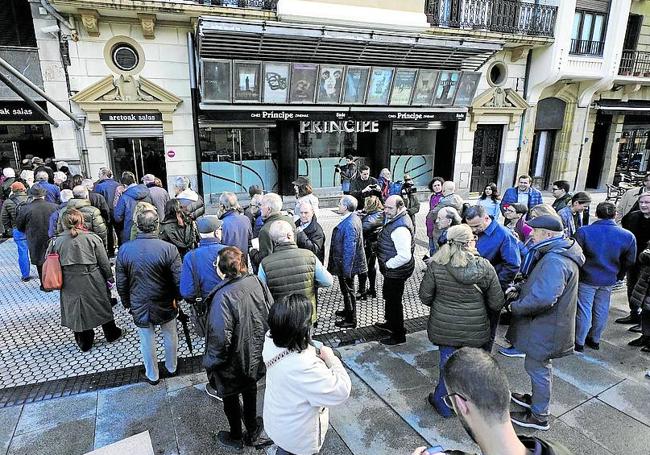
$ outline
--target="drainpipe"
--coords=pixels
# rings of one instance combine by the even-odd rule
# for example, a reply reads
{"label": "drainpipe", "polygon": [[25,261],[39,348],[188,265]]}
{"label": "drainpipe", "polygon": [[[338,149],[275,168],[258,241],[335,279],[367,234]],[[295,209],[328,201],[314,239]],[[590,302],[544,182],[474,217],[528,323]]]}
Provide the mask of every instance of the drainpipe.
{"label": "drainpipe", "polygon": [[[522,114],[517,151],[517,154],[513,176],[513,186],[515,186],[517,181],[518,168],[520,161],[520,156],[522,148],[524,133],[525,126],[528,109],[526,108]],[[532,55],[533,49],[529,49],[526,61],[525,76],[523,91],[523,97],[527,102],[528,92],[529,76],[532,59]]]}
{"label": "drainpipe", "polygon": [[81,122],[81,126],[75,123],[75,131],[77,138],[77,142],[79,146],[80,150],[81,166],[82,170],[82,174],[89,178],[91,177],[90,172],[90,168],[89,157],[85,134],[84,129],[86,118],[85,116],[79,116],[78,119]]}
{"label": "drainpipe", "polygon": [[198,85],[196,57],[194,42],[194,37],[192,32],[188,32],[187,37],[188,58],[192,108],[193,127],[195,147],[195,156],[197,176],[197,190],[199,194],[203,195],[203,187],[201,161],[200,139],[198,119],[199,107],[199,92]]}

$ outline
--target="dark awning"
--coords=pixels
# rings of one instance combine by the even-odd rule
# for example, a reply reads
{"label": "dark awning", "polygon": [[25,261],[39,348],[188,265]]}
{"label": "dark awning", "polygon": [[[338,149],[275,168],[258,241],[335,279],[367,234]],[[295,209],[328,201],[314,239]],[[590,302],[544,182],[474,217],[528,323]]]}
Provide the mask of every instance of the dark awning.
{"label": "dark awning", "polygon": [[333,63],[355,65],[406,67],[474,71],[481,67],[485,61],[502,48],[502,44],[457,39],[441,38],[426,34],[405,33],[382,31],[363,31],[340,27],[230,19],[214,17],[201,17],[198,26],[199,57],[208,58],[237,59],[271,61]]}
{"label": "dark awning", "polygon": [[620,100],[602,99],[595,102],[596,109],[600,110],[607,114],[630,115],[650,115],[650,101],[635,100],[626,102]]}

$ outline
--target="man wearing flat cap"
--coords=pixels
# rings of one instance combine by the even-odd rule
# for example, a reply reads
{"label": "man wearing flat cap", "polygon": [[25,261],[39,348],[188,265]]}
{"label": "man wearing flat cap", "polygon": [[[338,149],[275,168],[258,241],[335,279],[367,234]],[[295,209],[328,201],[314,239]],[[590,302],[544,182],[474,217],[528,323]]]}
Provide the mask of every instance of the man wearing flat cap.
{"label": "man wearing flat cap", "polygon": [[511,412],[511,421],[519,426],[544,430],[549,429],[549,407],[551,395],[552,359],[572,354],[574,350],[579,271],[586,261],[581,248],[575,240],[565,237],[563,224],[560,218],[554,215],[544,215],[528,221],[528,225],[533,229],[531,237],[533,243],[521,266],[520,272],[524,279],[517,290],[510,288],[507,293],[519,291],[519,295],[511,303],[512,320],[510,334],[512,343],[516,349],[526,354],[524,367],[531,380],[532,394],[512,393],[511,400],[523,408],[523,412]]}

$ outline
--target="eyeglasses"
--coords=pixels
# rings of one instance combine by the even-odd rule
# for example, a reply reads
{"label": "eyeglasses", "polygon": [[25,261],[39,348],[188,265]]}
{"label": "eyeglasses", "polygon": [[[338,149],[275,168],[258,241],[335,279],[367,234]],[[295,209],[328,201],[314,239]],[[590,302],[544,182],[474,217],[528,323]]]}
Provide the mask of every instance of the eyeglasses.
{"label": "eyeglasses", "polygon": [[452,393],[445,395],[442,397],[443,401],[449,408],[454,410],[454,412],[456,412],[454,406],[453,400],[451,398],[452,396],[456,396],[463,400],[464,401],[469,401],[459,393]]}

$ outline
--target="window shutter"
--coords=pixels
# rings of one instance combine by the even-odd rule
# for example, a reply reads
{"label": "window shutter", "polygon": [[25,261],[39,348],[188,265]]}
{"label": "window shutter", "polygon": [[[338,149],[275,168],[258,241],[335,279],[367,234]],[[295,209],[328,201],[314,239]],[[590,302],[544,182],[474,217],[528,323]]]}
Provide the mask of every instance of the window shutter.
{"label": "window shutter", "polygon": [[603,13],[608,14],[609,10],[610,0],[576,0],[576,10],[584,10]]}

